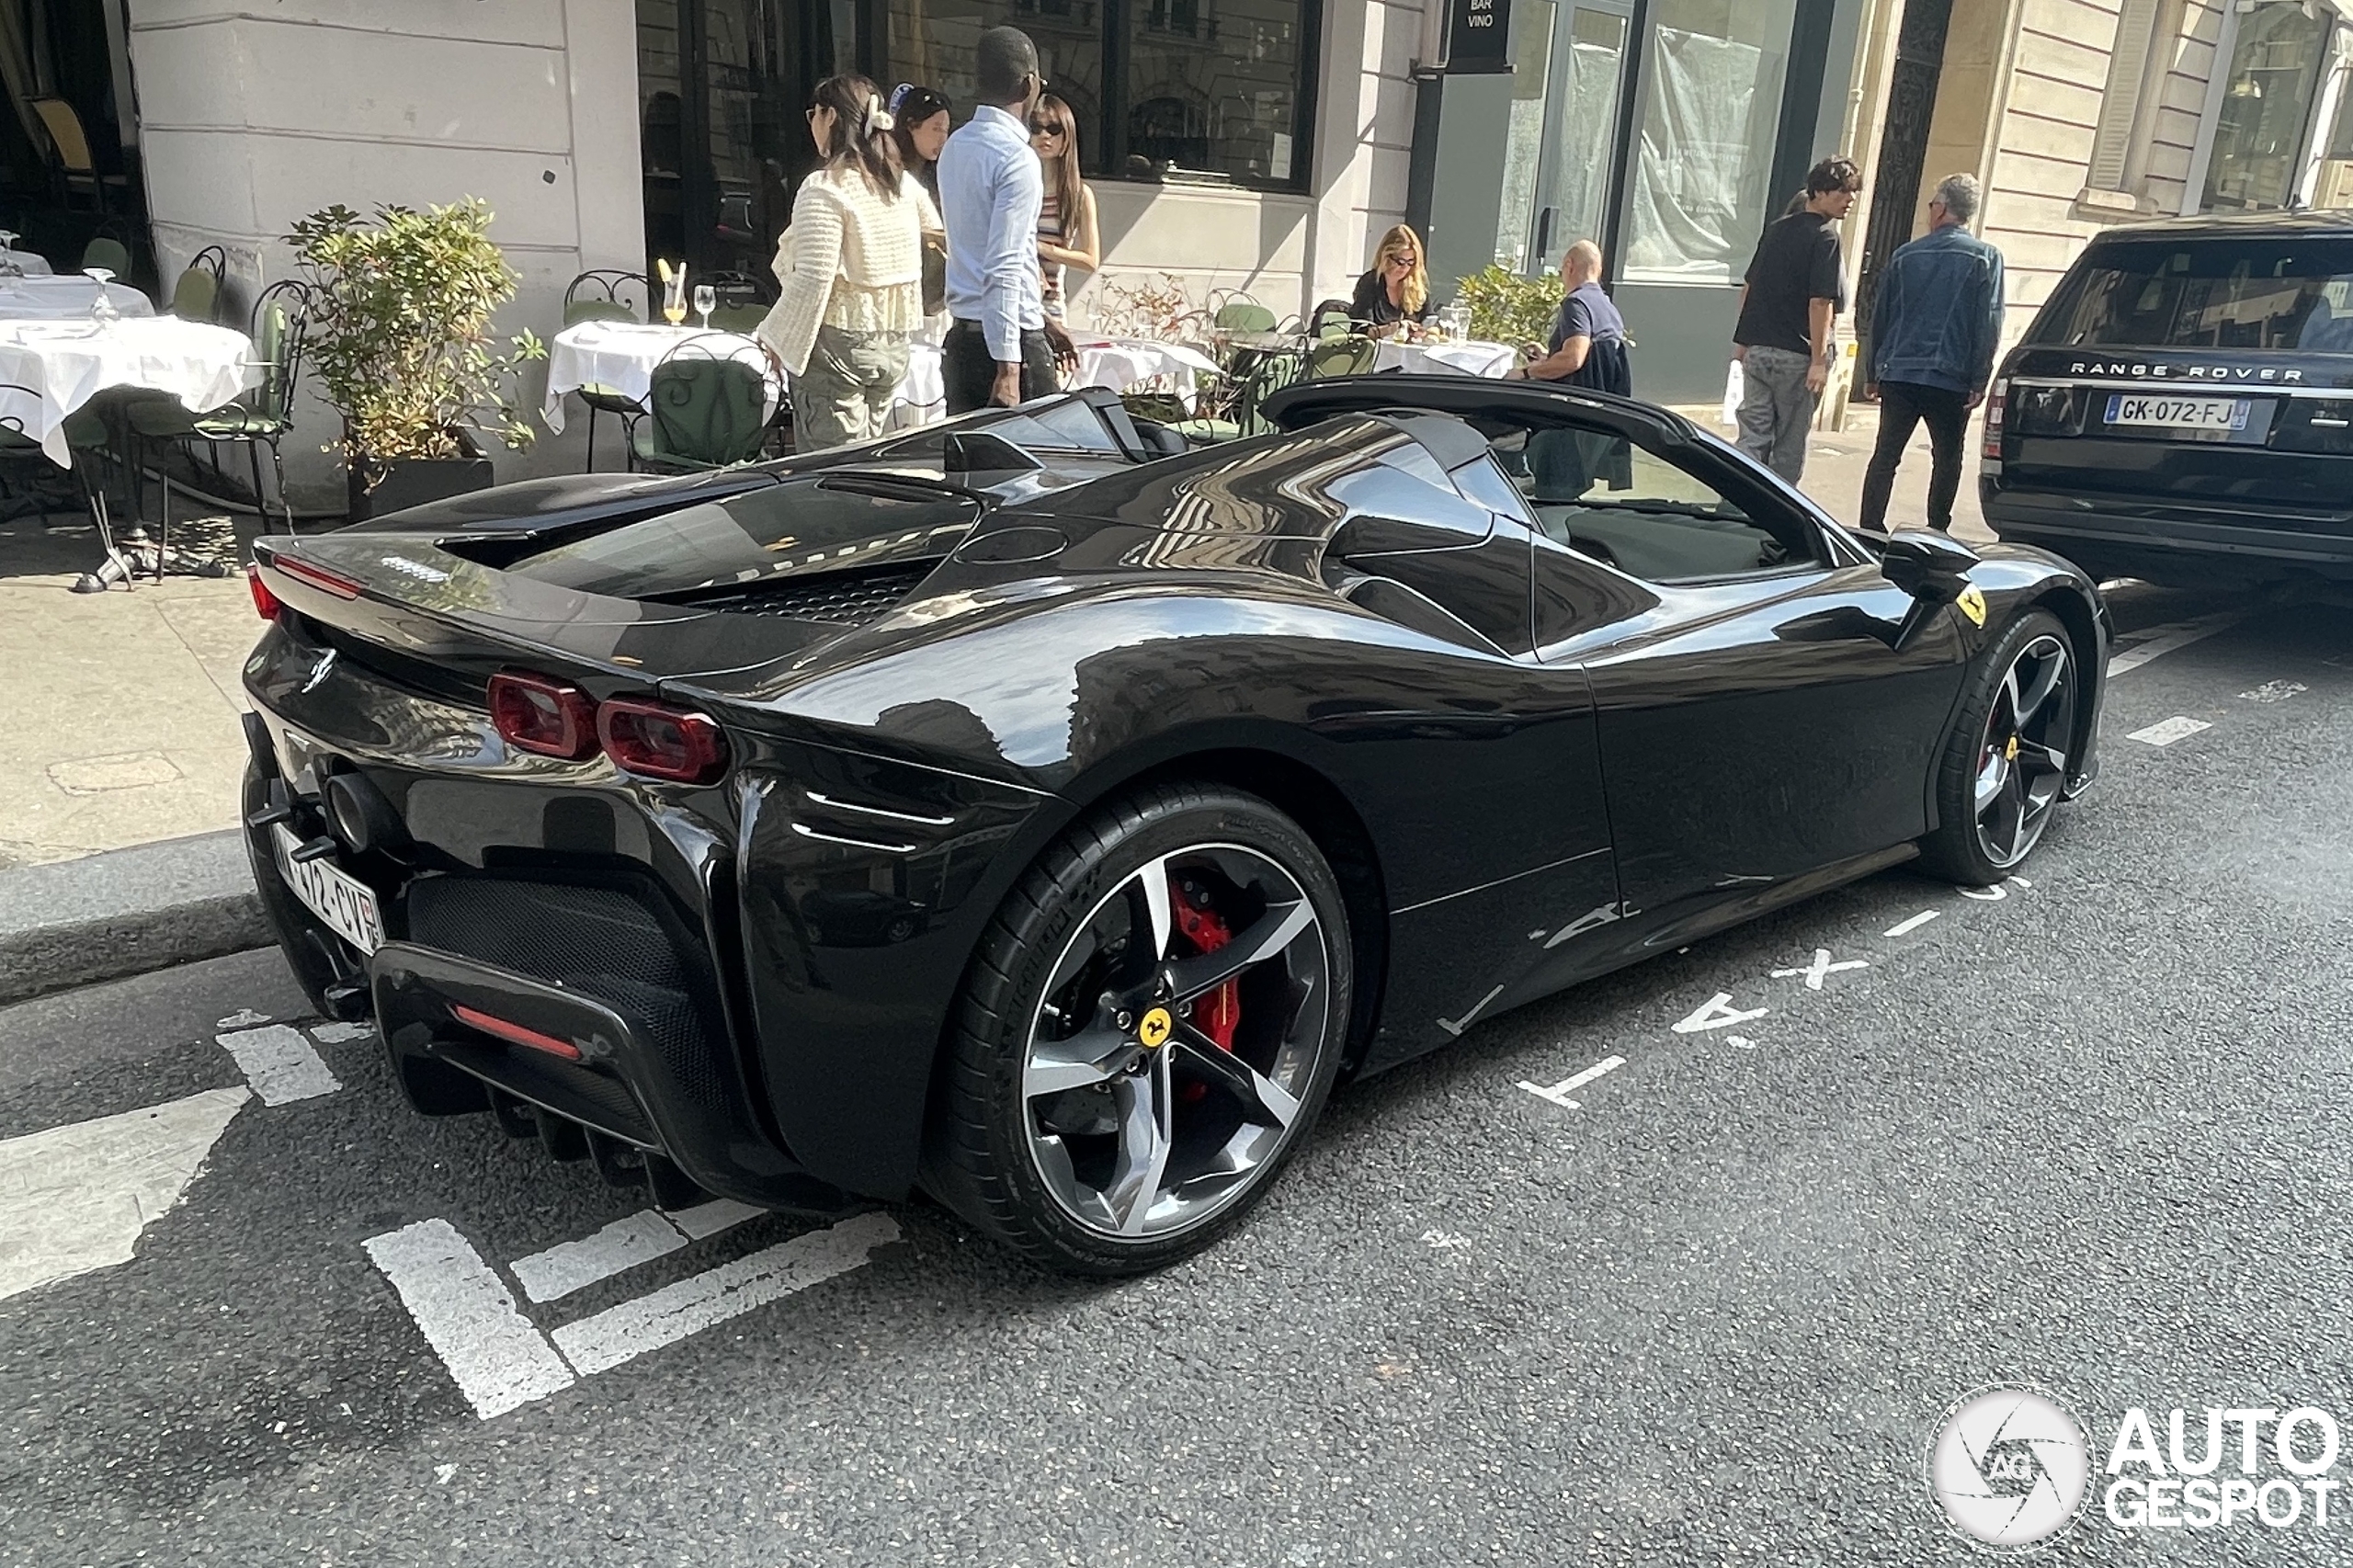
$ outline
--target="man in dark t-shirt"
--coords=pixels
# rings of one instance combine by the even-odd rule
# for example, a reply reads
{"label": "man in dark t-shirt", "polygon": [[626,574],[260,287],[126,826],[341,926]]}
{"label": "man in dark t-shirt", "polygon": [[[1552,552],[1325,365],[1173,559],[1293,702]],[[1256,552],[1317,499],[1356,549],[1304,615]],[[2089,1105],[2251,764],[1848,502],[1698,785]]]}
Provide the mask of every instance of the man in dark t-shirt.
{"label": "man in dark t-shirt", "polygon": [[1795,484],[1803,472],[1805,437],[1828,373],[1835,321],[1847,305],[1838,229],[1859,188],[1860,175],[1850,159],[1824,158],[1809,172],[1803,203],[1768,226],[1745,275],[1733,353],[1744,368],[1738,442],[1742,449]]}

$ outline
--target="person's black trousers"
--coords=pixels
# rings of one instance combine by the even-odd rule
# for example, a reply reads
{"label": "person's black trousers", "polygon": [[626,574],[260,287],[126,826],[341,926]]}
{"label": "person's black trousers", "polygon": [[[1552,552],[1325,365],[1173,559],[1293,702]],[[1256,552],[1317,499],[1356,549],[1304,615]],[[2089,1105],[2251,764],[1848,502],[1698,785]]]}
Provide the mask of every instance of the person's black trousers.
{"label": "person's black trousers", "polygon": [[[942,343],[942,379],[948,415],[952,416],[978,409],[989,403],[997,369],[979,323],[956,318]],[[1042,331],[1024,330],[1019,336],[1023,360],[1021,392],[1023,401],[1051,394],[1059,390],[1059,380],[1051,344]]]}
{"label": "person's black trousers", "polygon": [[1954,503],[1961,482],[1964,442],[1969,411],[1965,393],[1920,383],[1880,381],[1881,414],[1877,444],[1866,473],[1861,495],[1859,523],[1866,529],[1882,530],[1895,473],[1916,425],[1927,422],[1932,447],[1932,468],[1926,506],[1930,526],[1939,531],[1949,531]]}

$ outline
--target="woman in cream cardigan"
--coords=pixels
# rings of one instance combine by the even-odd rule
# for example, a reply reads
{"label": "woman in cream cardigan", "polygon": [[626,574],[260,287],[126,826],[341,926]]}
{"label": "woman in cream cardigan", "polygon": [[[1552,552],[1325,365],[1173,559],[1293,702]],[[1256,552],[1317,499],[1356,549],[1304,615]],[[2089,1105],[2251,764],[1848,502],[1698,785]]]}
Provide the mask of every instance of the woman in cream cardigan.
{"label": "woman in cream cardigan", "polygon": [[773,267],[783,292],[756,332],[791,377],[795,449],[806,451],[867,439],[882,433],[894,394],[907,369],[909,335],[923,324],[921,287],[924,234],[942,229],[937,210],[919,184],[902,171],[891,132],[893,123],[871,81],[860,75],[837,75],[820,83],[807,114],[810,131],[824,162],[801,186]]}

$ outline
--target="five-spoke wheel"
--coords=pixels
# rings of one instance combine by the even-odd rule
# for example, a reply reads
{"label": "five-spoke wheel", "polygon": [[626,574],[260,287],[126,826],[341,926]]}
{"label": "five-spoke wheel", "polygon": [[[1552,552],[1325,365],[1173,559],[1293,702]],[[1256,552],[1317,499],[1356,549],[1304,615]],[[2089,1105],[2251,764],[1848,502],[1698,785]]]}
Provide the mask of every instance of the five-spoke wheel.
{"label": "five-spoke wheel", "polygon": [[1974,886],[1994,882],[2024,861],[2044,834],[2068,783],[2079,715],[2080,671],[2066,628],[2050,612],[2036,608],[2010,622],[1981,654],[1965,687],[1961,710],[1949,738],[1938,781],[1939,824],[1922,845],[1924,868],[1959,882]]}
{"label": "five-spoke wheel", "polygon": [[1054,1267],[1121,1274],[1157,1267],[1208,1244],[1257,1199],[1299,1145],[1336,1073],[1347,1019],[1350,972],[1345,915],[1332,872],[1308,835],[1263,801],[1232,791],[1176,785],[1114,806],[1050,852],[994,922],[962,1013],[944,1120],[936,1127],[928,1179],[935,1192],[971,1219]]}

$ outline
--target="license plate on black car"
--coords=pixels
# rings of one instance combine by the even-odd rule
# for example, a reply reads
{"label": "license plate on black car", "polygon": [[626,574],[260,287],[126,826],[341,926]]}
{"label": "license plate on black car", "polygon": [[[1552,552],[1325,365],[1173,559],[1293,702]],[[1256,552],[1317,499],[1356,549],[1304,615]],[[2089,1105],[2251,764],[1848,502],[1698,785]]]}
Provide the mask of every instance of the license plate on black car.
{"label": "license plate on black car", "polygon": [[2129,394],[2116,393],[2108,400],[2105,421],[2108,425],[2200,431],[2238,432],[2246,428],[2251,406],[2248,400],[2220,397]]}
{"label": "license plate on black car", "polygon": [[273,827],[278,863],[290,891],[324,923],[364,953],[374,953],[385,940],[378,899],[370,888],[324,859],[295,860],[292,853],[299,842],[285,826]]}

